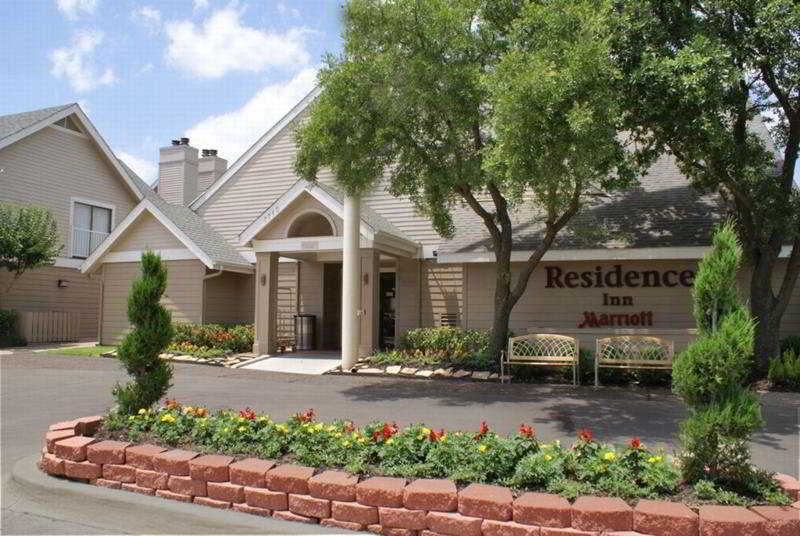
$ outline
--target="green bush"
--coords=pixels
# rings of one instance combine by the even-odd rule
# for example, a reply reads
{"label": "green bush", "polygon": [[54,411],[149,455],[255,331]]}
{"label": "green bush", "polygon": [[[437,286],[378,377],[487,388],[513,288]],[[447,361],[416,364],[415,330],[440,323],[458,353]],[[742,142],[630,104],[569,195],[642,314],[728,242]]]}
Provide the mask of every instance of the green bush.
{"label": "green bush", "polygon": [[769,367],[768,378],[773,384],[777,386],[794,390],[800,390],[800,354],[791,349],[784,350],[781,356],[772,360]]}
{"label": "green bush", "polygon": [[438,328],[420,328],[408,331],[405,335],[399,338],[397,350],[377,353],[371,360],[375,363],[385,365],[394,364],[405,365],[450,366],[455,365],[478,370],[490,370],[496,367],[488,352],[489,342],[489,332],[478,330],[464,330],[452,327],[440,327]]}
{"label": "green bush", "polygon": [[681,464],[684,478],[690,483],[706,480],[729,489],[739,489],[753,476],[748,445],[750,435],[763,424],[758,398],[746,387],[752,368],[755,324],[747,309],[739,303],[736,288],[736,274],[743,254],[732,224],[726,223],[715,232],[712,249],[700,264],[693,290],[695,316],[700,335],[673,363],[673,388],[689,407],[689,417],[681,425],[680,437],[682,444]]}
{"label": "green bush", "polygon": [[180,345],[191,345],[201,352],[208,350],[220,350],[226,353],[235,353],[248,352],[252,350],[254,338],[254,325],[229,325],[177,323],[173,326],[175,332],[170,349],[194,354],[194,352],[187,351],[185,346],[182,351]]}
{"label": "green bush", "polygon": [[165,395],[171,385],[172,369],[171,365],[159,357],[173,337],[171,314],[160,303],[160,299],[166,289],[167,271],[159,256],[147,250],[141,257],[142,277],[133,283],[128,299],[127,314],[133,328],[124,338],[118,347],[117,356],[128,373],[134,378],[125,385],[116,384],[112,392],[116,399],[121,413],[132,414],[143,408],[149,408]]}
{"label": "green bush", "polygon": [[0,309],[0,347],[17,346],[23,346],[27,343],[25,339],[18,334],[18,326],[19,318],[18,314],[15,310],[5,309]]}

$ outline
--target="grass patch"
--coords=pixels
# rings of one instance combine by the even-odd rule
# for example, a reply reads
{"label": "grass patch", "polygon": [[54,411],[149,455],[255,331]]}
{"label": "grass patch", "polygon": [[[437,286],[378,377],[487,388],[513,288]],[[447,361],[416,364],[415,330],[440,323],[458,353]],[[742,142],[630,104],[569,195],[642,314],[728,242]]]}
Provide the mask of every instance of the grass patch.
{"label": "grass patch", "polygon": [[98,345],[93,346],[60,348],[48,350],[44,353],[60,355],[83,357],[99,357],[103,354],[114,350],[115,346]]}

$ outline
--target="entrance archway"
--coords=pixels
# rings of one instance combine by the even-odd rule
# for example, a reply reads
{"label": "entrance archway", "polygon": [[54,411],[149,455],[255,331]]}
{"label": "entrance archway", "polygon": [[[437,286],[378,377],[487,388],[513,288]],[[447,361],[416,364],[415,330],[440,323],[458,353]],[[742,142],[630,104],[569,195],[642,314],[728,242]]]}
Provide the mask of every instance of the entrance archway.
{"label": "entrance archway", "polygon": [[288,229],[286,238],[318,237],[329,236],[335,236],[335,231],[333,223],[327,216],[315,211],[311,211],[299,215],[293,220]]}

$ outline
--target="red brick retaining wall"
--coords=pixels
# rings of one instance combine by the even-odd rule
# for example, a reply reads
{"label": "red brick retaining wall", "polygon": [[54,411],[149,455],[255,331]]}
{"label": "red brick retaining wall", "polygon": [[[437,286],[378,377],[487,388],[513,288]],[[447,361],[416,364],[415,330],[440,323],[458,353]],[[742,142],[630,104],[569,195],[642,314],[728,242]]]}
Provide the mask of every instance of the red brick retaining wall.
{"label": "red brick retaining wall", "polygon": [[[288,520],[397,536],[576,536],[625,535],[680,536],[763,535],[796,536],[800,533],[800,500],[791,507],[764,506],[749,508],[726,506],[701,506],[698,513],[678,502],[642,500],[633,508],[619,498],[583,496],[571,504],[561,496],[530,492],[514,498],[509,488],[475,483],[459,491],[450,480],[420,479],[409,483],[403,478],[373,477],[359,482],[359,477],[340,471],[324,471],[316,474],[313,468],[251,458],[235,462],[231,457],[92,438],[102,423],[101,415],[54,424],[47,433],[40,466],[47,473],[110,488]],[[797,501],[800,483],[790,476],[778,475],[782,487]]]}

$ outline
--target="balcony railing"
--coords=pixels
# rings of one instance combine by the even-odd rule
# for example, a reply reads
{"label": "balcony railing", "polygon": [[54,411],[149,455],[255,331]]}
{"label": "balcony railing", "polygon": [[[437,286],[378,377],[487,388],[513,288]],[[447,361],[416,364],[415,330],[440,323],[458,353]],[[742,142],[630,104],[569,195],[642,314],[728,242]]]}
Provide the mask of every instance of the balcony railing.
{"label": "balcony railing", "polygon": [[83,258],[87,258],[96,248],[110,233],[105,232],[74,228],[73,231],[73,257]]}

